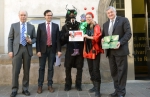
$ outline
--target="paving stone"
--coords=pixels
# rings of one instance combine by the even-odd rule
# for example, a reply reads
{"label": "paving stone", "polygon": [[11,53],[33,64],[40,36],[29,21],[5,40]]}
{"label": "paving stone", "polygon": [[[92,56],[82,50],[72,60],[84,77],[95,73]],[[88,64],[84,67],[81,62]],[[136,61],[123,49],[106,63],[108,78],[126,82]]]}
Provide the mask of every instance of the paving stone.
{"label": "paving stone", "polygon": [[[54,84],[53,87],[55,88],[55,92],[54,93],[50,93],[47,88],[47,86],[45,83],[43,86],[43,92],[40,94],[37,93],[37,90],[38,86],[36,85],[30,85],[29,90],[31,94],[31,95],[27,97],[95,97],[95,93],[89,93],[88,90],[94,86],[91,84],[82,84],[82,87],[83,91],[77,91],[75,88],[75,84],[72,85],[72,89],[71,90],[66,92],[65,90],[64,92],[64,84]],[[146,81],[146,82],[127,83],[126,89],[126,93],[127,92],[125,97],[150,97],[149,94],[150,96],[150,81]],[[114,89],[112,81],[111,83],[103,83],[102,82],[101,87],[100,94],[101,92],[101,97],[110,97],[109,94],[114,92]],[[0,85],[0,97],[9,97],[11,93],[11,85]],[[18,95],[15,97],[26,97],[26,96],[22,94],[22,87],[21,85],[19,86]]]}

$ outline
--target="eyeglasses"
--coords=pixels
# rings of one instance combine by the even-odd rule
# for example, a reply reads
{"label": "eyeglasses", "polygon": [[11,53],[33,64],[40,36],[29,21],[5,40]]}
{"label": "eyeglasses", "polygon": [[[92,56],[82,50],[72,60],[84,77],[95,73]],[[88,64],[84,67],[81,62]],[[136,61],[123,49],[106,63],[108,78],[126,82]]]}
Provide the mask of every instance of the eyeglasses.
{"label": "eyeglasses", "polygon": [[52,15],[45,15],[48,16],[54,16]]}

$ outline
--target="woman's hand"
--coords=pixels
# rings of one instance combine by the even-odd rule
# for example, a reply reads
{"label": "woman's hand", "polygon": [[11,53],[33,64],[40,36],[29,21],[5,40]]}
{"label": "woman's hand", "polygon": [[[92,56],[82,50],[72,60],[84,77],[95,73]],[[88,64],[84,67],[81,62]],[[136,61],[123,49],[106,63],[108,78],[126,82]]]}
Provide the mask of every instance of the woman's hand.
{"label": "woman's hand", "polygon": [[93,36],[89,36],[86,34],[82,37],[89,39],[93,39]]}
{"label": "woman's hand", "polygon": [[82,36],[85,38],[87,38],[90,37],[86,34]]}

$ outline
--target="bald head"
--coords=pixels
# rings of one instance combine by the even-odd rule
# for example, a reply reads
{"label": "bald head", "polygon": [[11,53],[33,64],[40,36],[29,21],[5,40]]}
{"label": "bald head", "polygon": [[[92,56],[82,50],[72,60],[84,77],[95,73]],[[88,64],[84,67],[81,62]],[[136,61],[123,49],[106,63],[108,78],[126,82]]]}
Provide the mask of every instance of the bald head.
{"label": "bald head", "polygon": [[26,13],[27,17],[28,15],[27,11],[23,10],[20,10],[18,13],[19,16],[21,12],[22,13]]}
{"label": "bald head", "polygon": [[19,12],[19,16],[20,22],[24,23],[25,22],[26,22],[28,14],[27,11],[23,10],[20,10]]}

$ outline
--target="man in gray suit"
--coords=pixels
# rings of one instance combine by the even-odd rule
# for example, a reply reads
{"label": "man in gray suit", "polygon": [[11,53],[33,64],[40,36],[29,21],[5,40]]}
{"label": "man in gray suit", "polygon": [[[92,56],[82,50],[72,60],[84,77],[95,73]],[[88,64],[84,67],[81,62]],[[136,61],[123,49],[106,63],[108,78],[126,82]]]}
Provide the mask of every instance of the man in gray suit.
{"label": "man in gray suit", "polygon": [[[110,67],[111,75],[113,79],[114,83],[115,92],[109,95],[112,97],[124,97],[126,93],[126,88],[127,72],[128,68],[127,55],[129,54],[128,43],[128,42],[132,35],[131,32],[131,30],[129,22],[127,18],[118,16],[116,14],[116,9],[114,7],[110,6],[107,10],[106,12],[107,16],[110,19],[105,23],[103,25],[103,31],[102,36],[105,37],[103,36],[115,35],[119,35],[119,42],[117,43],[117,47],[113,49],[107,49],[106,51],[106,55],[109,59],[109,63]],[[102,41],[103,42],[104,42],[103,38]]]}
{"label": "man in gray suit", "polygon": [[14,23],[11,26],[8,38],[8,54],[11,59],[12,57],[12,92],[10,96],[11,97],[16,97],[19,86],[18,78],[19,76],[20,70],[23,63],[23,71],[24,75],[23,76],[23,80],[22,85],[23,83],[22,89],[22,93],[27,96],[31,95],[30,94],[29,90],[28,92],[29,82],[29,76],[30,66],[31,56],[33,55],[32,48],[32,44],[36,42],[36,40],[35,27],[32,25],[26,22],[27,18],[27,14],[28,15],[26,11],[19,11],[19,16],[20,22]]}

